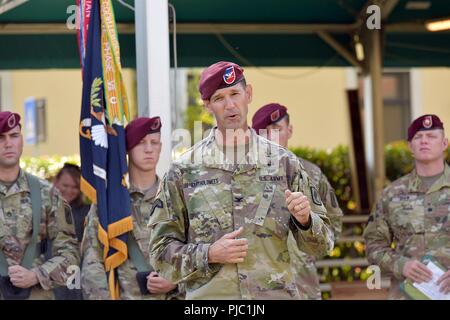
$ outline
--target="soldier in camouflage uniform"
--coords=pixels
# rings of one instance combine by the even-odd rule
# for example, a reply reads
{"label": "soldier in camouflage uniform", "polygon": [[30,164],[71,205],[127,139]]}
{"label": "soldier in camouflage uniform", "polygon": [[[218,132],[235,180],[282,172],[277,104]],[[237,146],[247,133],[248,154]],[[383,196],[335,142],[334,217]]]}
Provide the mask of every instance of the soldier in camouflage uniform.
{"label": "soldier in camouflage uniform", "polygon": [[[448,146],[448,141],[445,137],[443,125],[439,118],[434,115],[424,115],[413,121],[408,130],[408,141],[415,160],[415,169],[407,175],[395,181],[383,190],[380,198],[373,209],[364,232],[366,244],[366,251],[369,262],[379,266],[383,275],[388,275],[392,278],[389,299],[403,299],[408,298],[400,288],[400,283],[408,278],[417,283],[428,282],[431,278],[432,272],[420,261],[424,255],[430,255],[439,263],[448,270],[450,266],[450,168],[444,161],[444,153]],[[447,271],[438,281],[441,290],[448,293],[450,289],[450,271]]]}
{"label": "soldier in camouflage uniform", "polygon": [[316,190],[310,185],[308,176],[298,159],[287,150],[257,135],[255,131],[248,128],[246,119],[252,95],[251,86],[246,84],[241,66],[228,62],[219,62],[205,69],[201,76],[200,91],[206,108],[215,115],[217,124],[208,137],[195,145],[174,162],[165,177],[156,201],[155,210],[150,220],[151,231],[150,250],[151,261],[163,276],[174,282],[183,282],[186,288],[186,299],[299,299],[300,295],[290,268],[290,257],[287,246],[288,233],[292,232],[298,246],[311,255],[326,255],[333,246],[333,237],[325,209]]}
{"label": "soldier in camouflage uniform", "polygon": [[[281,145],[282,147],[287,148],[288,142],[292,135],[293,129],[289,121],[289,115],[286,107],[276,103],[270,103],[257,110],[252,119],[252,126],[258,134],[265,136],[270,140]],[[321,299],[321,292],[319,282],[319,278],[315,264],[315,257],[298,250],[296,243],[290,233],[288,245],[292,262],[292,270],[295,276],[299,291],[305,299]],[[342,212],[339,207],[335,193],[327,178],[322,172],[318,166],[304,159],[298,157],[299,161],[302,163],[312,182],[318,188],[319,194],[324,203],[327,211],[327,215],[330,220],[335,239],[340,235],[342,228]]]}
{"label": "soldier in camouflage uniform", "polygon": [[[160,133],[161,123],[159,117],[149,118],[142,118],[134,119],[126,128],[126,140],[129,157],[130,187],[130,194],[132,205],[133,232],[129,236],[134,237],[144,259],[149,262],[148,252],[149,234],[148,222],[151,210],[159,183],[159,179],[155,172],[161,149]],[[98,227],[99,223],[96,205],[93,205],[88,215],[88,220],[82,244],[83,261],[82,274],[82,286],[84,298],[92,300],[110,299],[109,288],[103,262],[103,248],[98,239]],[[125,300],[138,299],[146,300],[180,298],[177,287],[153,271],[147,274],[142,278],[137,277],[138,271],[130,256],[118,269],[118,278],[120,289],[120,298]],[[142,293],[138,279],[142,282],[141,287],[146,287],[147,291]]]}
{"label": "soldier in camouflage uniform", "polygon": [[[78,246],[70,208],[57,191],[51,191],[51,187],[46,181],[28,176],[24,171],[20,169],[19,162],[23,149],[23,137],[21,133],[20,117],[17,113],[5,112],[0,112],[0,249],[5,258],[7,265],[3,266],[8,270],[8,275],[2,276],[2,281],[8,277],[11,285],[24,290],[31,287],[31,292],[28,299],[55,299],[52,289],[61,286],[65,286],[68,278],[71,274],[66,272],[69,265],[77,266],[79,262]],[[41,215],[37,249],[33,251],[37,256],[32,260],[31,269],[24,268],[21,264],[27,248],[31,240],[33,220],[30,188],[28,179],[34,179],[39,182],[41,201]],[[44,255],[44,243],[51,243],[51,258],[47,261]],[[0,299],[7,298],[0,293]]]}

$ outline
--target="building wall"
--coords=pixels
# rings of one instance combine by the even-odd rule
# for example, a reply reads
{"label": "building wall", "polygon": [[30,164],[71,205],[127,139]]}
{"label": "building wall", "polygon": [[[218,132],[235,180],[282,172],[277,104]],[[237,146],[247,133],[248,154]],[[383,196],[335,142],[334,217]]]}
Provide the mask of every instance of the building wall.
{"label": "building wall", "polygon": [[277,102],[287,106],[293,126],[293,136],[289,142],[289,146],[308,146],[320,148],[331,148],[341,144],[348,144],[350,140],[349,128],[350,124],[348,115],[345,91],[346,81],[346,68],[245,68],[245,75],[248,83],[253,86],[253,100],[250,106],[248,119],[250,124],[254,112],[263,105],[272,102]]}
{"label": "building wall", "polygon": [[447,128],[446,135],[449,137],[450,130],[447,129],[450,128],[450,68],[425,68],[420,70],[420,77],[421,105],[421,114],[434,113],[440,117],[444,124],[444,128]]}
{"label": "building wall", "polygon": [[[21,70],[10,72],[11,84],[11,97],[12,105],[9,109],[19,113],[23,118],[24,108],[24,102],[28,97],[42,98],[46,98],[47,141],[37,146],[24,145],[24,156],[47,155],[71,155],[79,153],[79,138],[78,133],[81,102],[82,83],[80,70],[54,70]],[[136,98],[135,89],[135,71],[130,69],[125,69],[123,74],[131,107],[135,105]]]}
{"label": "building wall", "polygon": [[[340,144],[348,144],[350,140],[350,126],[346,102],[345,89],[347,80],[346,68],[246,68],[245,73],[248,83],[253,86],[253,100],[249,107],[248,121],[250,125],[254,112],[263,105],[270,102],[278,102],[288,107],[294,129],[294,133],[289,146],[307,146],[319,148],[332,148]],[[32,146],[24,146],[24,156],[41,155],[73,155],[79,152],[78,130],[81,99],[81,75],[79,70],[19,70],[8,72],[2,72],[2,104],[4,109],[16,111],[23,116],[24,101],[29,97],[47,98],[47,141],[36,148]],[[450,80],[450,68],[422,68],[413,69],[411,79],[412,110],[413,118],[424,113],[435,113],[440,116],[447,128],[450,127],[450,91],[448,87]],[[125,68],[124,77],[131,105],[135,111],[136,99],[135,70]]]}

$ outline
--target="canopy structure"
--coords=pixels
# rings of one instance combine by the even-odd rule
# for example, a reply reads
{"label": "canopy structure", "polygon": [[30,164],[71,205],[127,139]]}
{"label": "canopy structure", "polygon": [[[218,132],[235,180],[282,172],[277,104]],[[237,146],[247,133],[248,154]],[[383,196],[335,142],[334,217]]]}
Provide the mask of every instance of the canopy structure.
{"label": "canopy structure", "polygon": [[[355,0],[306,0],[298,1],[286,0],[276,1],[270,0],[248,1],[231,0],[225,1],[185,0],[170,0],[176,11],[178,66],[183,67],[205,66],[219,59],[240,59],[242,64],[260,66],[348,66],[353,64],[342,50],[354,53],[355,35],[360,35],[365,26],[365,18],[372,16],[364,11],[368,4],[381,3],[382,25],[383,65],[387,67],[450,66],[450,32],[428,32],[424,26],[424,22],[450,16],[450,2],[438,0],[421,1],[401,0],[377,1]],[[0,69],[79,68],[79,63],[75,31],[67,28],[66,23],[73,13],[74,0],[20,0],[23,4],[0,14]],[[119,31],[124,67],[136,67],[136,60],[134,25],[134,12],[117,1],[113,0]],[[134,6],[134,0],[123,0]]]}

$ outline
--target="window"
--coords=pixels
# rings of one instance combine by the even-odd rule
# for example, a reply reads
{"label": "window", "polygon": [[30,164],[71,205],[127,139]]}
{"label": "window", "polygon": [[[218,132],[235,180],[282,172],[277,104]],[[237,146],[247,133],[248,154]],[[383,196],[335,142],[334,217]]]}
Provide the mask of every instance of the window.
{"label": "window", "polygon": [[387,143],[398,140],[405,140],[407,137],[407,129],[411,121],[411,110],[410,87],[410,76],[409,72],[384,72],[382,80],[382,89],[384,109],[383,121],[384,131],[384,142]]}
{"label": "window", "polygon": [[[399,140],[405,140],[407,137],[407,129],[411,121],[411,109],[410,86],[410,72],[384,72],[382,79],[381,89],[383,97],[383,122],[384,142],[385,144]],[[359,97],[361,110],[364,114],[364,89],[363,78],[360,74],[359,79]]]}

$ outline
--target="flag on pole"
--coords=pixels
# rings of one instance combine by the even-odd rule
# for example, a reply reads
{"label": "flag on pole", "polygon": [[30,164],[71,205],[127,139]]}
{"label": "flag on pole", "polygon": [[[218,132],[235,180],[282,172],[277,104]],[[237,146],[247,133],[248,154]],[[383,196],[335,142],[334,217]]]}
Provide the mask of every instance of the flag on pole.
{"label": "flag on pole", "polygon": [[117,278],[117,268],[128,258],[127,239],[128,232],[132,230],[131,208],[127,182],[128,169],[127,165],[124,127],[129,118],[128,103],[121,72],[120,51],[113,9],[111,0],[79,0],[81,6],[79,11],[80,17],[79,39],[80,49],[80,57],[83,73],[83,90],[79,132],[80,136],[81,178],[81,190],[91,201],[97,205],[99,220],[98,238],[103,246],[103,259],[112,299],[119,299],[119,288]]}

